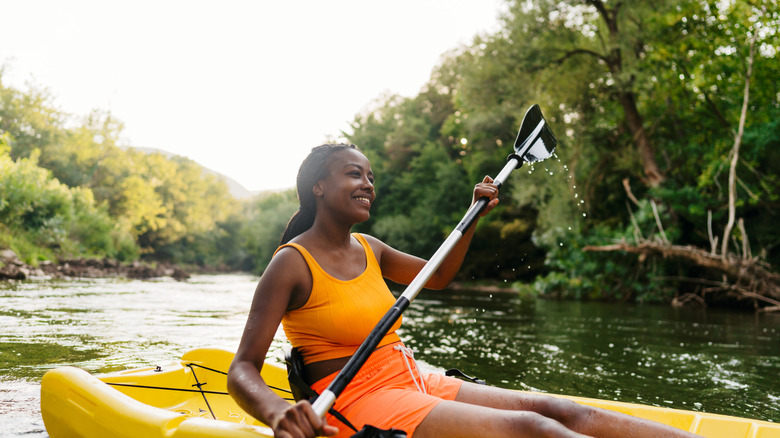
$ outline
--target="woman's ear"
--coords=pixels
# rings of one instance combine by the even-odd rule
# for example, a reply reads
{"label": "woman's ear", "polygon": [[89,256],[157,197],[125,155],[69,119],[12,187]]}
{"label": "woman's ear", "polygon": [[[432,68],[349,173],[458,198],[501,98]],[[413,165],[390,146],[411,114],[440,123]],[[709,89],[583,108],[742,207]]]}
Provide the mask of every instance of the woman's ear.
{"label": "woman's ear", "polygon": [[315,196],[319,198],[324,196],[323,195],[324,193],[323,188],[321,182],[318,182],[312,187],[312,191]]}

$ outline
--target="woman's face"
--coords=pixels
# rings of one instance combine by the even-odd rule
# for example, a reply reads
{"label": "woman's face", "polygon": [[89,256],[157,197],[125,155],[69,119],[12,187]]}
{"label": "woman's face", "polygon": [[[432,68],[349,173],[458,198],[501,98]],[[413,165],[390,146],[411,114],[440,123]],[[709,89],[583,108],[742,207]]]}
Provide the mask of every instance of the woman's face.
{"label": "woman's face", "polygon": [[370,216],[370,208],[375,198],[375,193],[373,184],[374,178],[368,159],[361,153],[355,149],[346,149],[335,154],[329,165],[328,176],[316,184],[312,189],[316,197],[322,201],[317,208],[324,208],[352,222],[357,223],[367,220]]}

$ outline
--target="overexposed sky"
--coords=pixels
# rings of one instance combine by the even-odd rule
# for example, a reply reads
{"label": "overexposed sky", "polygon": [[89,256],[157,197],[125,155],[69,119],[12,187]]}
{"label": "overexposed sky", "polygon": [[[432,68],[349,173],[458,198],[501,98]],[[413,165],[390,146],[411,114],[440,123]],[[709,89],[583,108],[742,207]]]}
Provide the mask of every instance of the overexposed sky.
{"label": "overexposed sky", "polygon": [[470,43],[475,35],[495,31],[504,0],[331,0],[305,1],[225,0],[221,1],[167,0],[0,0],[0,64],[5,64],[4,84],[25,89],[28,82],[49,89],[58,108],[76,116],[86,115],[93,109],[107,110],[124,123],[123,144],[161,149],[188,157],[234,179],[251,191],[293,187],[298,166],[312,147],[349,130],[349,122],[374,99],[387,92],[410,97],[417,94],[444,52]]}

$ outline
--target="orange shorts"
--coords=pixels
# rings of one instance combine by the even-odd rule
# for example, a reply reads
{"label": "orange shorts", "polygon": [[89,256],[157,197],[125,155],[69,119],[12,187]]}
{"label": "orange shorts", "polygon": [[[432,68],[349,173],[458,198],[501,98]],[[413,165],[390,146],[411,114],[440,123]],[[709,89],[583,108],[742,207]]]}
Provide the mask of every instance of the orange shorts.
{"label": "orange shorts", "polygon": [[[458,379],[440,374],[421,374],[414,361],[396,347],[406,348],[401,341],[379,348],[373,353],[355,377],[337,399],[334,408],[347,418],[358,430],[367,424],[383,429],[393,428],[405,431],[411,438],[416,428],[433,408],[443,400],[454,400],[463,382]],[[326,419],[328,423],[339,428],[338,437],[348,437],[356,432],[328,413]],[[338,373],[334,373],[313,384],[312,388],[318,393],[322,393]]]}

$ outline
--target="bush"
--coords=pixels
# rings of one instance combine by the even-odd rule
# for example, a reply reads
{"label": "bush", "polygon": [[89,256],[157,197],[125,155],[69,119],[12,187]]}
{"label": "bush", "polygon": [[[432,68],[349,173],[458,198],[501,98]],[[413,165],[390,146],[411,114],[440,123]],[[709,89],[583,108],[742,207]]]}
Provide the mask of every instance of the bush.
{"label": "bush", "polygon": [[[609,252],[587,252],[582,249],[589,245],[599,246],[612,242],[634,242],[636,232],[641,233],[643,238],[650,239],[658,233],[650,203],[643,200],[633,215],[636,227],[632,224],[622,229],[600,225],[578,233],[571,232],[562,237],[559,243],[548,249],[546,265],[552,272],[534,281],[534,289],[542,296],[558,298],[596,300],[615,300],[649,302],[670,302],[677,292],[677,284],[669,279],[677,275],[681,269],[676,262],[654,258],[643,258],[617,251]],[[664,230],[667,238],[672,239],[679,234],[672,228]],[[659,214],[664,218],[664,211]]]}
{"label": "bush", "polygon": [[36,152],[31,157],[13,161],[6,151],[0,151],[0,222],[9,232],[2,243],[12,248],[26,261],[34,264],[41,260],[51,259],[57,256],[86,256],[109,257],[128,261],[137,257],[138,252],[132,237],[125,231],[118,228],[104,207],[96,205],[91,190],[84,188],[69,188],[52,177],[49,171],[38,166]]}

